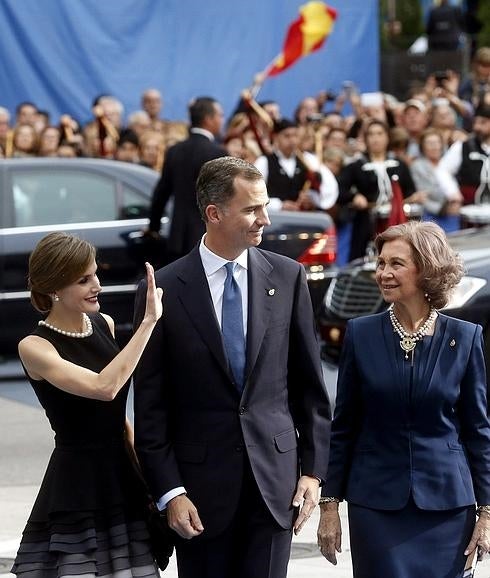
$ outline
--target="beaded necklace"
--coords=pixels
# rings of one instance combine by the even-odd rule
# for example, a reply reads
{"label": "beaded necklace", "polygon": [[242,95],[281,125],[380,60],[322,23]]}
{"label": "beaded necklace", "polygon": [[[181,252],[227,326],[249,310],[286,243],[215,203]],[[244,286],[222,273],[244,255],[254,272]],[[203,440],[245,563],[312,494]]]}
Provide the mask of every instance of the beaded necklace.
{"label": "beaded necklace", "polygon": [[44,326],[53,331],[69,337],[78,338],[85,338],[90,336],[93,332],[92,324],[90,319],[86,313],[82,313],[83,321],[83,326],[86,327],[85,331],[79,332],[71,332],[63,330],[55,326],[50,324],[44,320],[40,320],[37,325]]}
{"label": "beaded necklace", "polygon": [[414,351],[418,341],[422,340],[424,336],[428,333],[437,316],[437,311],[435,308],[431,307],[429,314],[426,320],[416,332],[410,333],[405,330],[394,312],[393,304],[389,309],[389,315],[394,331],[398,334],[401,339],[399,343],[400,347],[405,353],[405,359],[409,360],[408,353],[411,352],[412,362],[413,365]]}

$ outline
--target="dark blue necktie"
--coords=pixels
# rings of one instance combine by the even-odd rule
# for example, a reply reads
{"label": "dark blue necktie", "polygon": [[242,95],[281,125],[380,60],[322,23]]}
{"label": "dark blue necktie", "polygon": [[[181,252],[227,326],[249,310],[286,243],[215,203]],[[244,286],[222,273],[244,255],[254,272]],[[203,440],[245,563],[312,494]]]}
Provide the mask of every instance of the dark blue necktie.
{"label": "dark blue necktie", "polygon": [[224,284],[222,314],[222,332],[226,351],[231,370],[235,379],[236,385],[241,394],[243,388],[245,361],[245,340],[243,326],[243,315],[241,291],[233,275],[233,271],[235,266],[235,262],[228,262],[225,266],[227,275]]}

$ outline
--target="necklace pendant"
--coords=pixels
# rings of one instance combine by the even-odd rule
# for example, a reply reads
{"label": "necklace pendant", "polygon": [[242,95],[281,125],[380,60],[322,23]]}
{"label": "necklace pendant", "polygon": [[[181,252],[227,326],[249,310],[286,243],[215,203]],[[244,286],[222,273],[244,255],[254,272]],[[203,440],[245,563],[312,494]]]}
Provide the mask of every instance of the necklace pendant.
{"label": "necklace pendant", "polygon": [[408,360],[408,352],[413,351],[416,346],[417,341],[412,337],[408,335],[405,335],[400,341],[400,346],[402,349],[406,353],[406,357]]}

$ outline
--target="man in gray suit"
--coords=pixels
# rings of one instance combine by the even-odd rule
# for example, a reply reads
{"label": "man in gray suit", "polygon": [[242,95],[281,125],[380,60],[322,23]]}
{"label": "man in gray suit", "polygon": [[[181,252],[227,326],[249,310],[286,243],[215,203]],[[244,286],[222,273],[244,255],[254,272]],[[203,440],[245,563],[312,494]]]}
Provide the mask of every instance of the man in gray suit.
{"label": "man in gray suit", "polygon": [[[202,168],[197,184],[198,205],[207,230],[199,245],[186,256],[156,272],[157,285],[164,289],[165,314],[155,329],[135,374],[135,445],[144,473],[160,508],[167,508],[170,527],[175,530],[179,578],[250,578],[286,578],[292,533],[300,530],[317,503],[319,485],[326,476],[331,411],[323,380],[311,303],[303,267],[292,259],[259,249],[264,227],[270,224],[267,211],[269,199],[262,175],[254,166],[238,158],[226,157],[207,162]],[[144,311],[144,282],[136,294],[135,327],[141,322]]]}

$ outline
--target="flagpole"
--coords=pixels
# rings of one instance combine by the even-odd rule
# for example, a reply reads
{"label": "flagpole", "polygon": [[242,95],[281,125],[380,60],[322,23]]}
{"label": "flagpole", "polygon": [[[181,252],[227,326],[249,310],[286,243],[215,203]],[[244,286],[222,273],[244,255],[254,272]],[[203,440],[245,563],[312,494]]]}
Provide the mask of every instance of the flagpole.
{"label": "flagpole", "polygon": [[267,78],[270,71],[279,57],[281,55],[277,55],[264,69],[264,70],[260,72],[255,75],[253,81],[253,85],[249,88],[252,98],[255,100],[262,87],[263,84]]}

